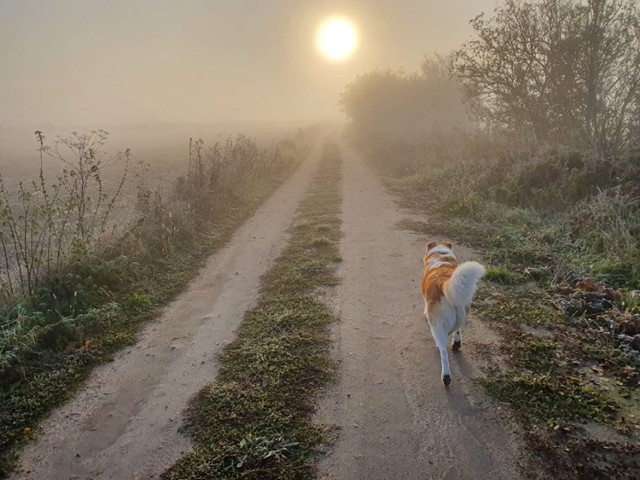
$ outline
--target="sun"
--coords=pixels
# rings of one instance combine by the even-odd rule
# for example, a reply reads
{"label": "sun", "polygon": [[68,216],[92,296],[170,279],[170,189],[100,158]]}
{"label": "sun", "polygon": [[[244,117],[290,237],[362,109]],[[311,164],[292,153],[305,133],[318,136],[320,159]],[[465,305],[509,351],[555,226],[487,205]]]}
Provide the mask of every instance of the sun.
{"label": "sun", "polygon": [[326,58],[331,61],[340,62],[347,60],[354,54],[357,49],[359,41],[357,29],[353,22],[344,17],[332,17],[325,20],[319,25],[316,35],[316,45],[319,52]]}

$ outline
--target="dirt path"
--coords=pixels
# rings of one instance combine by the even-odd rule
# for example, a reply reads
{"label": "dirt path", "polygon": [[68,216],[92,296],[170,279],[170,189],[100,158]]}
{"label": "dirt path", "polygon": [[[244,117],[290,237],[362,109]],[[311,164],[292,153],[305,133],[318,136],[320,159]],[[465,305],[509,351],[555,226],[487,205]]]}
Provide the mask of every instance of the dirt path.
{"label": "dirt path", "polygon": [[[343,201],[342,281],[331,301],[341,319],[334,327],[334,354],[341,361],[339,382],[330,388],[320,405],[319,421],[341,427],[331,453],[320,462],[320,478],[349,480],[404,479],[518,479],[519,450],[516,437],[502,426],[494,408],[485,403],[471,379],[480,375],[474,358],[485,343],[497,340],[478,321],[472,321],[463,338],[463,352],[451,356],[453,383],[447,390],[441,385],[439,356],[422,315],[422,302],[418,289],[425,237],[395,228],[397,222],[405,217],[359,156],[345,144],[340,144],[344,160]],[[145,329],[136,345],[119,353],[113,362],[96,369],[72,402],[54,412],[38,431],[39,439],[24,450],[16,478],[28,480],[107,479],[155,479],[191,445],[178,431],[182,413],[192,395],[216,377],[219,351],[231,340],[244,312],[254,305],[260,278],[285,246],[287,226],[316,169],[321,147],[320,143],[298,171],[237,231],[227,246],[211,258],[197,279],[159,318]],[[472,253],[460,248],[456,250],[460,259],[467,259]]]}
{"label": "dirt path", "polygon": [[51,480],[86,479],[111,479],[120,480],[156,478],[186,450],[190,449],[190,442],[178,432],[183,411],[192,395],[215,378],[217,371],[217,355],[232,338],[244,312],[253,306],[261,276],[280,253],[287,240],[285,232],[318,164],[322,141],[289,180],[236,232],[227,246],[211,257],[199,276],[177,300],[167,307],[162,316],[143,331],[137,344],[118,353],[114,361],[95,370],[74,400],[54,412],[37,431],[39,439],[24,450],[19,467],[23,472],[14,478]]}
{"label": "dirt path", "polygon": [[[319,421],[339,426],[338,437],[331,454],[321,462],[321,478],[349,480],[404,479],[489,479],[494,480],[519,478],[517,467],[519,457],[514,436],[499,424],[494,407],[488,409],[471,380],[479,375],[473,356],[482,343],[493,340],[490,332],[473,318],[463,337],[463,350],[451,357],[453,384],[445,389],[440,379],[439,355],[422,315],[423,305],[419,289],[421,263],[426,237],[395,229],[395,223],[408,216],[401,212],[359,156],[346,145],[341,144],[344,166],[342,266],[341,271],[342,283],[337,288],[334,306],[341,320],[334,327],[334,353],[341,363],[339,383],[329,390],[320,407]],[[468,259],[471,252],[457,247],[458,259]]]}

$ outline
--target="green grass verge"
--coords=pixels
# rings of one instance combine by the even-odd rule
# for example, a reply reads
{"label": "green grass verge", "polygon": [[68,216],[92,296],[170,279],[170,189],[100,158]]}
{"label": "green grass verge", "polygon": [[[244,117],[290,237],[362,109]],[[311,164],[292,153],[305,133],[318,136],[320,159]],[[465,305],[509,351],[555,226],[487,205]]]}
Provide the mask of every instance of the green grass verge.
{"label": "green grass verge", "polygon": [[335,366],[329,355],[329,325],[334,318],[319,296],[319,288],[336,285],[335,265],[340,259],[339,254],[341,197],[339,184],[341,161],[336,146],[328,145],[325,150],[318,175],[298,210],[290,231],[291,237],[288,246],[264,278],[258,305],[245,315],[235,341],[226,348],[220,359],[220,370],[217,380],[199,393],[188,410],[185,428],[195,442],[194,450],[182,458],[163,475],[164,479],[306,479],[312,477],[314,470],[312,457],[323,438],[323,429],[312,422],[315,395],[334,375]]}
{"label": "green grass verge", "polygon": [[160,308],[181,292],[202,266],[205,259],[225,244],[234,232],[264,201],[283,180],[265,177],[253,185],[250,194],[238,196],[233,205],[229,205],[216,225],[205,225],[202,232],[191,231],[168,252],[158,250],[144,243],[133,248],[129,244],[122,250],[136,253],[132,255],[119,254],[116,247],[99,258],[87,258],[71,266],[65,276],[41,288],[36,296],[19,303],[3,315],[5,332],[15,326],[17,331],[29,331],[28,335],[15,339],[16,346],[4,344],[18,352],[15,356],[3,356],[5,364],[0,363],[0,478],[9,473],[15,464],[20,447],[30,441],[39,421],[55,407],[67,401],[87,377],[93,367],[111,359],[114,352],[135,342],[136,336],[145,322],[158,314]]}

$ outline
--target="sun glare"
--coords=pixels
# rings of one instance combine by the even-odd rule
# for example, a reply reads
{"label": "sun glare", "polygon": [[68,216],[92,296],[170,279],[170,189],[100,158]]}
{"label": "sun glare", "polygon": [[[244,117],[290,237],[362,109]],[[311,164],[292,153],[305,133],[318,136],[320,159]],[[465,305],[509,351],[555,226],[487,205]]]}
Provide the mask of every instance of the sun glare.
{"label": "sun glare", "polygon": [[329,60],[336,62],[340,62],[348,59],[354,54],[358,46],[358,33],[354,23],[343,17],[332,17],[322,22],[317,30],[316,39],[316,45],[320,53]]}

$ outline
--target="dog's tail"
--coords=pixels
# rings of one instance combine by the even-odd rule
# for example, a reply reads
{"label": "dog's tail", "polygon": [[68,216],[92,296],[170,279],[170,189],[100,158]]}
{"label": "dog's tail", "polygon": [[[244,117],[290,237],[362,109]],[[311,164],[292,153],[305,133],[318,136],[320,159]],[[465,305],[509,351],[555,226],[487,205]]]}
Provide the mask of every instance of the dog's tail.
{"label": "dog's tail", "polygon": [[480,264],[474,261],[469,261],[461,264],[455,269],[450,279],[444,286],[444,294],[448,301],[454,305],[466,307],[471,304],[472,299],[475,292],[478,281],[485,273],[485,268]]}

